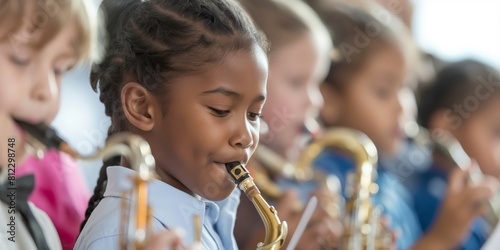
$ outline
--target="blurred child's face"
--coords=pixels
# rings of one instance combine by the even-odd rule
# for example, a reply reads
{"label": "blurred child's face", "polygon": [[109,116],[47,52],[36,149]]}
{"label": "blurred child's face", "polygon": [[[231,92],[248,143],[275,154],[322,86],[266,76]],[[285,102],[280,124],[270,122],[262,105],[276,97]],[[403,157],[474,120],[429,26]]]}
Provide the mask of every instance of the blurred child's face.
{"label": "blurred child's face", "polygon": [[[23,132],[14,124],[14,118],[34,123],[44,122],[50,124],[58,111],[61,76],[76,63],[76,56],[72,41],[76,36],[73,25],[67,25],[39,50],[32,47],[28,39],[26,45],[10,38],[19,34],[7,34],[7,38],[2,37],[0,44],[0,123],[2,127],[0,134],[1,144],[0,148],[4,148],[9,137],[16,137],[16,156],[19,160],[22,155],[24,147]],[[4,153],[0,155],[2,166],[4,162]]]}
{"label": "blurred child's face", "polygon": [[[399,96],[403,87],[405,67],[404,60],[399,50],[392,48],[384,48],[369,57],[361,70],[351,76],[347,83],[343,83],[343,90],[337,94],[325,93],[325,98],[331,98],[336,100],[326,100],[325,103],[335,107],[327,107],[321,112],[322,118],[326,121],[331,121],[329,125],[340,126],[344,126],[356,129],[366,134],[374,143],[381,154],[392,154],[396,152],[398,146],[402,139],[402,126],[401,122],[402,108]],[[335,91],[328,88],[323,88],[322,91]],[[335,109],[335,112],[328,112]]]}
{"label": "blurred child's face", "polygon": [[211,200],[221,200],[227,197],[235,188],[234,182],[230,180],[225,168],[225,163],[238,161],[246,164],[259,142],[260,117],[266,96],[266,88],[268,65],[265,53],[258,47],[250,51],[241,50],[227,55],[223,62],[210,65],[202,73],[176,78],[168,87],[168,92],[165,98],[165,109],[160,118],[155,121],[155,126],[147,136],[157,163],[157,171],[162,180],[187,193],[194,193]]}
{"label": "blurred child's face", "polygon": [[321,55],[315,45],[313,38],[308,33],[303,35],[298,39],[272,52],[270,62],[269,80],[268,89],[268,100],[263,111],[264,119],[269,127],[269,131],[262,139],[261,143],[265,144],[276,152],[286,157],[296,153],[298,145],[297,140],[303,132],[306,119],[314,119],[320,106],[323,102],[318,86],[323,79],[326,73],[326,55]]}
{"label": "blurred child's face", "polygon": [[495,96],[483,107],[472,113],[472,115],[468,118],[464,119],[462,125],[457,129],[453,131],[454,136],[458,139],[464,149],[469,155],[469,156],[477,161],[482,171],[486,174],[498,177],[500,177],[500,97]]}

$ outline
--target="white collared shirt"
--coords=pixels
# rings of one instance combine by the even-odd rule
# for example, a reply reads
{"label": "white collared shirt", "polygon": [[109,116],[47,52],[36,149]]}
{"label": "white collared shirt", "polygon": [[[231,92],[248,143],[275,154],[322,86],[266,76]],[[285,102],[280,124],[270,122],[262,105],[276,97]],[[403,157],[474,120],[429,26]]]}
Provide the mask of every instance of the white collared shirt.
{"label": "white collared shirt", "polygon": [[[0,202],[0,249],[17,250],[36,250],[37,248],[28,228],[23,221],[23,218],[18,211],[14,214],[9,213],[10,209],[4,202]],[[28,203],[34,216],[42,229],[48,247],[52,250],[60,250],[62,249],[60,240],[56,230],[52,222],[45,212],[39,209],[29,201]],[[7,224],[15,224],[12,228]],[[15,219],[11,221],[13,214],[15,218]],[[14,229],[13,232],[9,230]]]}
{"label": "white collared shirt", "polygon": [[[159,180],[152,180],[148,185],[148,202],[153,211],[152,230],[158,232],[166,228],[181,228],[185,230],[186,234],[183,241],[183,245],[192,245],[195,239],[194,216],[199,214],[202,224],[201,244],[207,249],[238,249],[233,234],[237,207],[239,203],[240,191],[236,188],[228,198],[219,202],[214,202],[203,199],[196,198]],[[75,249],[119,249],[120,226],[124,223],[120,223],[122,202],[135,204],[131,199],[130,194],[124,195],[124,191],[131,190],[130,176],[137,174],[133,170],[119,166],[107,168],[108,181],[104,197],[93,212],[76,242]]]}

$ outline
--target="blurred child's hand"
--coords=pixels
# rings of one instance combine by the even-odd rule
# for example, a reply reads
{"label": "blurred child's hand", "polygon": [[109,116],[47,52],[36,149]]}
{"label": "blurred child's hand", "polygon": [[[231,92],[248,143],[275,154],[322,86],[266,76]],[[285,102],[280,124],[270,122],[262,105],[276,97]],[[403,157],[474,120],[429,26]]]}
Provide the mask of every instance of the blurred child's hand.
{"label": "blurred child's hand", "polygon": [[[332,198],[322,193],[317,196],[319,200],[319,204],[316,208],[295,249],[331,249],[338,245],[343,229],[342,225],[338,219],[331,218],[322,204]],[[299,199],[294,191],[288,191],[278,202],[277,206],[276,206],[280,219],[287,222],[289,230],[287,239],[283,248],[284,250],[288,245],[292,236],[295,231],[303,213],[303,208],[298,210]]]}
{"label": "blurred child's hand", "polygon": [[144,250],[166,250],[164,249],[173,250],[203,250],[203,246],[196,244],[191,247],[182,247],[182,239],[185,233],[181,230],[173,229],[175,230],[166,230],[162,232],[158,233],[151,237],[149,241],[145,244]]}
{"label": "blurred child's hand", "polygon": [[377,242],[383,239],[385,240],[389,240],[391,242],[387,242],[381,241],[383,245],[381,246],[376,245],[375,249],[381,249],[379,248],[390,250],[396,250],[397,248],[397,243],[399,236],[401,232],[391,229],[390,224],[390,218],[385,216],[382,216],[379,221],[380,225],[380,231],[377,232],[376,240]]}
{"label": "blurred child's hand", "polygon": [[482,183],[475,185],[471,185],[467,183],[467,179],[468,171],[464,171],[457,169],[451,173],[449,180],[447,193],[445,198],[442,203],[440,211],[433,227],[429,233],[433,239],[439,240],[441,246],[447,246],[448,249],[458,246],[469,233],[471,225],[476,217],[484,213],[488,208],[487,200],[493,196],[498,190],[499,185],[498,181],[492,178],[486,177]]}

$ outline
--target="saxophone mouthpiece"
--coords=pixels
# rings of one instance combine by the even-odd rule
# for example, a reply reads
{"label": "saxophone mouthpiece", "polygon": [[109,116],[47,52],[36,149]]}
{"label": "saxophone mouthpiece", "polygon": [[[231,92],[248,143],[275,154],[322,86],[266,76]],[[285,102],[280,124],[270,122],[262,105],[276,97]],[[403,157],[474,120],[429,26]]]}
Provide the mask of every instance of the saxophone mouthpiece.
{"label": "saxophone mouthpiece", "polygon": [[29,136],[28,143],[35,147],[38,147],[32,144],[40,144],[47,148],[47,149],[54,148],[58,150],[66,153],[72,157],[77,159],[78,154],[70,147],[68,143],[61,139],[55,130],[43,123],[33,124],[22,121],[15,119],[15,121]]}
{"label": "saxophone mouthpiece", "polygon": [[232,178],[235,182],[236,185],[238,185],[244,180],[248,178],[251,178],[249,173],[247,169],[239,162],[231,162],[225,164],[226,168],[227,171]]}

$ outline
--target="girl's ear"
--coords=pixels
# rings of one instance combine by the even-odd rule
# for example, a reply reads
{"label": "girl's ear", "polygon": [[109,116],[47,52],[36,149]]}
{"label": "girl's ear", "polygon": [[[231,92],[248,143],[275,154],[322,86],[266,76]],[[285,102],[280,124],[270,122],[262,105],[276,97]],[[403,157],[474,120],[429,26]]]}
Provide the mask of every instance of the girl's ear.
{"label": "girl's ear", "polygon": [[137,82],[129,82],[122,88],[121,95],[121,99],[123,111],[126,117],[130,123],[138,129],[144,131],[148,131],[152,130],[155,124],[155,118],[156,110],[159,106],[155,97],[150,92]]}
{"label": "girl's ear", "polygon": [[324,83],[320,85],[320,91],[322,95],[324,100],[324,104],[320,111],[320,118],[324,125],[328,127],[333,126],[337,123],[340,115],[341,115],[342,105],[342,101],[340,93],[336,89]]}

